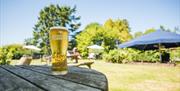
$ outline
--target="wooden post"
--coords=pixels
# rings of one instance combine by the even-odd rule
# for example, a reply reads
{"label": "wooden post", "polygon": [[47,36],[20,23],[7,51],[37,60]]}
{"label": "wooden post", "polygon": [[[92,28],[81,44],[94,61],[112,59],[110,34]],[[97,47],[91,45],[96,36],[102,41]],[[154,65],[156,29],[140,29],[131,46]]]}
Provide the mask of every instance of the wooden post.
{"label": "wooden post", "polygon": [[162,61],[162,57],[161,48],[161,44],[160,43],[158,44],[160,56],[160,63]]}

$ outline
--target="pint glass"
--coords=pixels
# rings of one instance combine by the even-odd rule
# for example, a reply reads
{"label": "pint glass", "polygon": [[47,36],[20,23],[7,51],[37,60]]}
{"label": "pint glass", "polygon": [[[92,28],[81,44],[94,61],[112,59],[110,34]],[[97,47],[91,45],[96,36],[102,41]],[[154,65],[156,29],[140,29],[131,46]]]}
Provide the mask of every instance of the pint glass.
{"label": "pint glass", "polygon": [[49,36],[50,40],[50,44],[52,55],[51,59],[52,61],[52,65],[51,70],[52,68],[52,73],[55,75],[63,75],[67,74],[68,70],[67,67],[68,69],[67,64],[67,57],[66,57],[68,45],[68,30],[64,27],[51,27],[50,30]]}

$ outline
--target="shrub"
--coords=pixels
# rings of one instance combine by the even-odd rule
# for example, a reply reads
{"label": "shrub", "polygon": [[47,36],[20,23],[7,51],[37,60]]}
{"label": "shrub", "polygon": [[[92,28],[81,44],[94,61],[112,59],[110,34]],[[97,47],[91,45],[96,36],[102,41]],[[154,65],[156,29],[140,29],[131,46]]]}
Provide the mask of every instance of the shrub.
{"label": "shrub", "polygon": [[158,62],[160,58],[159,57],[159,52],[155,51],[142,51],[137,55],[135,56],[137,56],[137,60],[135,61],[148,62]]}
{"label": "shrub", "polygon": [[0,48],[0,64],[8,64],[9,63],[11,59],[20,59],[24,54],[28,55],[32,53],[30,52],[32,51],[24,49],[23,50],[22,45],[16,44],[10,44],[12,45],[8,45],[1,47]]}
{"label": "shrub", "polygon": [[114,50],[110,50],[109,53],[106,53],[103,55],[103,59],[107,61],[108,62],[118,63],[122,63],[122,62],[126,61],[126,59],[128,55],[126,51],[122,51],[121,49],[121,51],[116,49]]}
{"label": "shrub", "polygon": [[155,62],[159,61],[159,52],[155,51],[141,51],[129,48],[125,48],[127,49],[120,49],[110,50],[109,53],[104,53],[103,58],[104,60],[108,62],[118,63],[122,63],[137,62]]}
{"label": "shrub", "polygon": [[1,48],[0,49],[0,65],[4,65],[8,63],[7,61],[8,57],[7,59],[7,53],[8,53],[7,49]]}
{"label": "shrub", "polygon": [[180,61],[180,47],[176,48],[175,50],[171,50],[170,53],[171,54],[170,57],[171,61]]}

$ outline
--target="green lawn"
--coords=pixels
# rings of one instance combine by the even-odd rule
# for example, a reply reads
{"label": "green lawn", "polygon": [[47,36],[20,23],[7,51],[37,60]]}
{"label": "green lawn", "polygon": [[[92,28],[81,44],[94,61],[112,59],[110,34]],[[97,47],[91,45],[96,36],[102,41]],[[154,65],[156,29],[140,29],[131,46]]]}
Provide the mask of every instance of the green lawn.
{"label": "green lawn", "polygon": [[180,91],[180,67],[167,66],[154,64],[154,65],[128,64],[115,64],[102,62],[98,61],[91,67],[94,69],[99,71],[103,73],[107,76],[109,83],[109,87],[110,91]]}
{"label": "green lawn", "polygon": [[[176,66],[176,67],[159,64],[118,64],[108,63],[101,61],[94,61],[96,62],[92,65],[92,69],[94,69],[103,73],[107,76],[109,87],[109,91],[180,91],[180,66]],[[40,60],[35,60],[31,63],[34,65],[45,64],[45,62],[43,63],[40,62]],[[14,63],[12,62],[13,65],[15,62],[14,60]],[[86,60],[82,60],[80,61],[84,61]]]}

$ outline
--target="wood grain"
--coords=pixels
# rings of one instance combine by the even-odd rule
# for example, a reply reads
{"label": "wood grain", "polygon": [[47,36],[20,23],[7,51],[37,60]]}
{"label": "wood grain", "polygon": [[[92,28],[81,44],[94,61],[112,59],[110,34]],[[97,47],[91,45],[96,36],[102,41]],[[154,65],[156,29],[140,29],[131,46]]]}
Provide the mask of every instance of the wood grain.
{"label": "wood grain", "polygon": [[[75,83],[81,84],[95,88],[100,89],[103,91],[107,91],[108,87],[107,84],[107,80],[105,76],[106,75],[104,75],[101,73],[94,70],[84,68],[74,67],[69,67],[68,74],[63,76],[54,76],[60,79],[62,79],[74,82]],[[31,70],[45,74],[49,75],[53,75],[51,73],[50,67],[44,66],[30,66],[32,67],[26,66],[20,66],[23,68]]]}
{"label": "wood grain", "polygon": [[43,91],[43,89],[41,89],[32,84],[25,80],[24,80],[21,78],[11,73],[0,67],[0,91]]}
{"label": "wood grain", "polygon": [[[0,66],[7,70],[28,81],[36,86],[41,87],[39,88],[44,88],[45,90],[52,91],[102,91],[101,89],[97,88],[96,88],[82,84],[73,82],[73,81],[60,78],[57,77],[52,75],[49,75],[39,72],[39,68],[37,71],[37,69],[33,69],[33,66],[19,66],[21,67],[17,66]],[[49,72],[48,74],[50,74]],[[35,89],[34,91],[36,91]]]}
{"label": "wood grain", "polygon": [[68,74],[63,76],[61,75],[52,75],[50,67],[46,66],[24,66],[26,65],[20,66],[0,65],[0,91],[108,91],[108,83],[105,75],[101,73],[91,69],[75,67],[69,67],[68,70]]}

